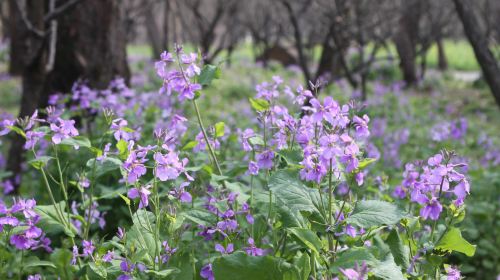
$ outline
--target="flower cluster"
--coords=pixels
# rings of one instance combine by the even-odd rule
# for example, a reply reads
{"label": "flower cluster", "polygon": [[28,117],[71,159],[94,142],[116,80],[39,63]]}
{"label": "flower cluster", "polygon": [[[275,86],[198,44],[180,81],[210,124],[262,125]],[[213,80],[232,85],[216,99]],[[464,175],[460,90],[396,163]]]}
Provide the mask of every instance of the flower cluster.
{"label": "flower cluster", "polygon": [[[163,80],[163,85],[159,92],[169,95],[173,92],[177,92],[179,100],[182,101],[195,98],[195,92],[201,90],[201,85],[192,81],[196,75],[200,75],[201,71],[200,67],[197,65],[198,57],[196,53],[185,54],[181,46],[177,46],[175,51],[176,59],[173,54],[168,52],[163,52],[161,55],[161,60],[155,63],[156,74]],[[168,66],[177,60],[179,70],[169,70]]]}
{"label": "flower cluster", "polygon": [[407,164],[405,168],[404,179],[401,185],[396,188],[393,194],[395,197],[402,198],[409,197],[411,201],[421,205],[420,216],[424,219],[438,220],[443,209],[442,203],[444,199],[448,198],[450,199],[454,198],[453,203],[457,206],[461,206],[470,191],[470,186],[468,180],[464,174],[460,173],[460,169],[467,165],[463,163],[451,163],[452,154],[448,153],[441,153],[429,158],[426,164],[421,164],[421,171],[418,170],[416,165],[412,164]]}
{"label": "flower cluster", "polygon": [[14,201],[13,205],[9,208],[5,205],[3,201],[0,201],[0,232],[7,232],[9,233],[16,232],[10,236],[10,244],[21,250],[35,250],[39,248],[43,248],[48,252],[52,252],[52,248],[50,247],[51,241],[44,234],[42,230],[36,225],[40,220],[40,216],[35,211],[36,201],[33,199],[29,199],[25,200],[20,198]]}

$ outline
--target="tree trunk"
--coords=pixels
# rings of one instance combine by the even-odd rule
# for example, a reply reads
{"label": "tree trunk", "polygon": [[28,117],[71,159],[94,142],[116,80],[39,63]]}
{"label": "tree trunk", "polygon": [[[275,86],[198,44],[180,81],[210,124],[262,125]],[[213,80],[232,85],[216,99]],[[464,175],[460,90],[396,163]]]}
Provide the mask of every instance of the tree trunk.
{"label": "tree trunk", "polygon": [[436,41],[438,53],[438,69],[442,71],[444,71],[448,69],[448,64],[445,51],[442,40],[440,39],[439,39]]}
{"label": "tree trunk", "polygon": [[[58,18],[57,40],[52,71],[47,72],[46,68],[49,46],[44,37],[39,37],[25,30],[26,26],[22,23],[17,31],[27,34],[20,43],[27,46],[19,54],[23,59],[22,92],[20,117],[30,116],[36,109],[46,107],[49,95],[58,92],[68,92],[78,78],[86,79],[91,87],[100,88],[106,88],[111,80],[118,76],[124,77],[128,83],[130,74],[126,58],[126,35],[123,17],[123,7],[118,0],[87,0],[81,2],[78,7],[67,11]],[[36,0],[27,0],[27,17],[36,29],[44,30],[45,24],[43,19],[46,12],[44,1]],[[9,154],[7,169],[15,175],[20,173],[23,156],[23,139],[17,136],[12,142]],[[14,185],[17,191],[18,185]]]}
{"label": "tree trunk", "polygon": [[[40,99],[43,94],[46,77],[45,65],[46,61],[46,52],[44,46],[44,38],[37,37],[32,34],[28,34],[28,30],[24,28],[23,22],[19,25],[14,36],[24,35],[13,40],[10,48],[14,48],[18,43],[24,47],[15,53],[21,61],[17,62],[22,64],[13,68],[13,69],[22,71],[22,93],[19,117],[31,116],[38,107]],[[7,163],[7,170],[12,172],[12,182],[14,186],[14,194],[18,193],[19,182],[16,177],[22,173],[21,168],[24,157],[24,144],[25,140],[19,135],[15,134],[11,139],[11,145],[9,151]],[[35,0],[28,0],[26,3],[26,16],[34,28],[40,30],[44,30],[44,5],[43,1]],[[17,18],[11,19],[16,22],[20,16],[14,2],[10,2],[10,7],[14,9],[17,14]]]}
{"label": "tree trunk", "polygon": [[161,34],[158,28],[154,15],[153,10],[152,12],[153,7],[146,9],[145,16],[145,23],[150,44],[153,50],[152,58],[154,59],[158,58],[162,51],[163,50]]}
{"label": "tree trunk", "polygon": [[416,42],[418,35],[418,30],[420,15],[420,5],[419,0],[404,0],[402,6],[401,17],[399,23],[399,28],[395,36],[394,40],[398,54],[400,58],[400,67],[403,74],[403,78],[407,85],[412,85],[417,81],[416,60]]}
{"label": "tree trunk", "polygon": [[486,37],[482,32],[477,18],[473,11],[472,3],[468,0],[454,0],[455,6],[460,19],[463,25],[465,33],[474,50],[476,58],[481,68],[486,81],[489,86],[498,106],[500,106],[500,68],[493,54],[488,47],[488,41]]}
{"label": "tree trunk", "polygon": [[25,53],[25,40],[27,35],[27,31],[21,19],[19,12],[16,7],[15,1],[19,0],[9,0],[8,5],[9,20],[8,27],[10,43],[9,56],[9,75],[22,75],[24,63],[23,53]]}

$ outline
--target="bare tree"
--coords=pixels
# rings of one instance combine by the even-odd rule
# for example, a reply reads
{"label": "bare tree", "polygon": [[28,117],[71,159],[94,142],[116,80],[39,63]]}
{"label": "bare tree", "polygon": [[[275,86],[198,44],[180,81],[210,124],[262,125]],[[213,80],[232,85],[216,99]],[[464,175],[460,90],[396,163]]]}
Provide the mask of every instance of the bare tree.
{"label": "bare tree", "polygon": [[476,15],[474,12],[474,8],[472,4],[469,0],[453,0],[459,17],[462,22],[466,36],[473,47],[476,58],[481,68],[486,81],[487,82],[496,101],[496,104],[500,106],[500,69],[497,61],[488,46],[488,40],[484,32],[481,27]]}
{"label": "bare tree", "polygon": [[[123,11],[119,2],[115,0],[73,0],[59,1],[59,6],[55,6],[55,0],[50,0],[46,3],[40,0],[27,0],[23,1],[10,1],[10,9],[15,11],[10,19],[15,24],[21,22],[10,35],[11,41],[11,48],[21,46],[16,55],[19,59],[11,60],[10,64],[22,62],[20,69],[22,73],[22,93],[19,117],[30,116],[37,108],[46,107],[49,95],[55,92],[67,92],[78,78],[83,78],[88,80],[91,86],[103,89],[117,74],[128,79],[130,75],[126,59],[126,36],[123,23]],[[17,137],[11,140],[7,168],[15,174],[20,174],[21,163],[23,159],[23,138]]]}

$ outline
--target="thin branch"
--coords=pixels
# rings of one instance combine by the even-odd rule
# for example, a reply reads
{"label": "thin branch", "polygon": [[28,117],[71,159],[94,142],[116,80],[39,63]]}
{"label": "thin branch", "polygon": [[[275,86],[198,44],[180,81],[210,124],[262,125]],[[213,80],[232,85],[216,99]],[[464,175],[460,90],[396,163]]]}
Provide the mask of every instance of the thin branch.
{"label": "thin branch", "polygon": [[28,19],[24,9],[21,6],[19,2],[20,1],[14,1],[15,4],[17,9],[21,16],[21,18],[26,27],[28,31],[32,32],[32,33],[41,38],[45,37],[46,33],[45,32],[34,27],[30,20]]}
{"label": "thin branch", "polygon": [[48,22],[57,17],[68,10],[73,7],[81,1],[82,0],[71,0],[67,2],[56,8],[44,16],[44,22],[48,23]]}

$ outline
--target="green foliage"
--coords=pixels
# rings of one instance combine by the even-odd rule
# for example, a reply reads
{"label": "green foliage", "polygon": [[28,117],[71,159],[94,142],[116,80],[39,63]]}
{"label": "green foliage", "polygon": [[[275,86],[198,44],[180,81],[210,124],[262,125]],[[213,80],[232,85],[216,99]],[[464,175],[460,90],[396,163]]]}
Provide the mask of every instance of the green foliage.
{"label": "green foliage", "polygon": [[297,268],[281,259],[270,256],[259,257],[249,256],[242,252],[236,252],[230,255],[220,257],[214,260],[213,265],[214,277],[219,280],[231,280],[235,279],[248,280],[262,279],[263,280],[290,280],[301,279]]}

